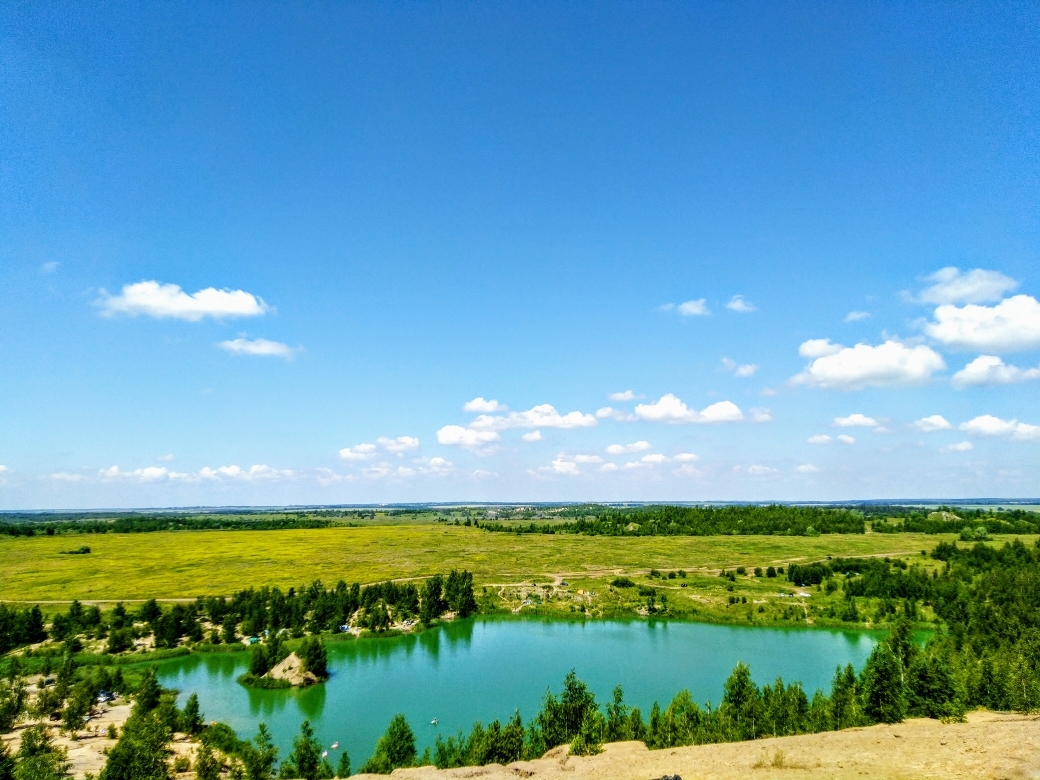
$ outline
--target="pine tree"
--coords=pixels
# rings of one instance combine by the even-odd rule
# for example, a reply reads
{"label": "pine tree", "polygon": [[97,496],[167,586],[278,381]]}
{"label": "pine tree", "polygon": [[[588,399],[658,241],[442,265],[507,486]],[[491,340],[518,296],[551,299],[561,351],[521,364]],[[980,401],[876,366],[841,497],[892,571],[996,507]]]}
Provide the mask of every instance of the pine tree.
{"label": "pine tree", "polygon": [[150,667],[144,674],[140,682],[137,690],[135,694],[136,701],[135,710],[143,714],[155,709],[159,704],[161,697],[162,690],[157,680],[156,671],[155,667]]}
{"label": "pine tree", "polygon": [[344,749],[338,763],[338,767],[336,773],[336,778],[346,778],[350,776],[350,759],[346,750]]}
{"label": "pine tree", "polygon": [[906,714],[906,700],[900,663],[888,644],[883,642],[876,646],[865,666],[862,674],[863,708],[865,715],[874,722],[889,723],[901,722]]}
{"label": "pine tree", "polygon": [[196,693],[192,693],[186,701],[181,720],[182,730],[186,733],[192,735],[196,735],[200,733],[204,723],[204,719],[200,710],[198,697]]}

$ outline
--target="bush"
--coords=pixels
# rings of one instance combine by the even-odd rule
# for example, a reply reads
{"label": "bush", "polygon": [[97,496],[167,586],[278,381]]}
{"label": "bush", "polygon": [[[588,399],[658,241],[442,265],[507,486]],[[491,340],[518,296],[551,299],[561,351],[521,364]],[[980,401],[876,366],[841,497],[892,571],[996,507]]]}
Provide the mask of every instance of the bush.
{"label": "bush", "polygon": [[620,588],[630,588],[635,587],[635,583],[630,579],[626,577],[617,577],[610,583],[613,587]]}

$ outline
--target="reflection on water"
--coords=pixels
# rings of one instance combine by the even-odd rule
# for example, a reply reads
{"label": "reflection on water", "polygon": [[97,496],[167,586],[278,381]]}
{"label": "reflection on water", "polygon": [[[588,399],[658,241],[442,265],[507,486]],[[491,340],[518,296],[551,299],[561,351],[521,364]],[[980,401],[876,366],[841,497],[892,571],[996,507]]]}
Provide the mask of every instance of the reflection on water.
{"label": "reflection on water", "polygon": [[248,669],[249,653],[191,655],[159,663],[160,682],[181,691],[181,701],[195,691],[207,720],[225,721],[243,737],[254,736],[258,722],[266,721],[284,758],[303,719],[310,719],[320,740],[327,745],[337,741],[350,752],[354,766],[368,757],[393,714],[403,712],[415,730],[420,751],[439,735],[469,730],[475,720],[508,719],[518,708],[526,720],[536,713],[547,687],[558,690],[566,673],[573,668],[604,703],[615,684],[624,685],[626,700],[647,713],[655,699],[664,705],[680,690],[687,687],[698,702],[719,701],[724,680],[739,660],[748,662],[759,685],[782,675],[786,681],[801,681],[810,696],[815,688],[828,688],[836,666],[851,663],[860,668],[873,647],[876,635],[864,632],[756,628],[664,621],[621,620],[599,621],[539,619],[482,618],[454,623],[420,634],[390,638],[333,642],[328,645],[331,676],[326,684],[300,690],[253,690],[239,685],[235,679]]}

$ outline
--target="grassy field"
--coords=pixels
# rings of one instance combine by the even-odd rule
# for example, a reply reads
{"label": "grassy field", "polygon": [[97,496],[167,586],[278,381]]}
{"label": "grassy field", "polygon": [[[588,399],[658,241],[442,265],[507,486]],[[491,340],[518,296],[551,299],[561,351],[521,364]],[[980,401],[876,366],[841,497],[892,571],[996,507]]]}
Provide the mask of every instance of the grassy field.
{"label": "grassy field", "polygon": [[[174,599],[208,595],[227,595],[244,588],[264,585],[297,586],[319,579],[330,585],[341,579],[366,583],[395,578],[421,577],[459,567],[473,571],[477,585],[549,580],[555,575],[584,578],[659,569],[685,569],[702,574],[721,567],[783,565],[790,561],[819,560],[829,555],[842,556],[917,554],[953,537],[900,534],[830,535],[815,537],[754,536],[617,538],[535,534],[519,536],[458,526],[418,525],[275,531],[213,531],[0,538],[0,601],[29,601]],[[92,549],[89,555],[63,555],[59,553],[86,544]]]}

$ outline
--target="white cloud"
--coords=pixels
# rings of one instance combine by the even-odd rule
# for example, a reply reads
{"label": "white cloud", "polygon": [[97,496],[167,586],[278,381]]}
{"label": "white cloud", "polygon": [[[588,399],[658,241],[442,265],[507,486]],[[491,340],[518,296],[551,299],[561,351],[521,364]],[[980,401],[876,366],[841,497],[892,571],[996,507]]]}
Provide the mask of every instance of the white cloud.
{"label": "white cloud", "polygon": [[9,467],[5,465],[0,464],[0,474],[10,471]]}
{"label": "white cloud", "polygon": [[40,271],[45,274],[54,274],[60,265],[60,263],[56,261],[50,261],[42,264],[39,268]]}
{"label": "white cloud", "polygon": [[673,470],[674,474],[685,476],[700,476],[704,473],[689,463],[686,463]]}
{"label": "white cloud", "polygon": [[508,411],[508,407],[499,403],[496,399],[486,400],[482,397],[477,397],[466,403],[463,407],[463,411],[473,413],[491,413]]}
{"label": "white cloud", "polygon": [[706,299],[702,298],[701,299],[691,300],[681,303],[676,307],[678,312],[681,316],[708,316],[710,313],[706,306]]}
{"label": "white cloud", "polygon": [[580,473],[577,464],[573,461],[565,459],[562,455],[552,461],[552,470],[556,473],[568,475],[576,475]]}
{"label": "white cloud", "polygon": [[[237,465],[223,466],[215,468],[205,467],[198,472],[198,478],[219,480],[224,478],[245,481],[253,481],[258,480],[269,481],[296,476],[294,471],[286,469],[276,469],[263,464],[252,465],[249,469],[243,469]],[[189,478],[189,475],[183,475],[182,478]]]}
{"label": "white cloud", "polygon": [[843,320],[847,323],[859,321],[866,319],[870,317],[870,313],[863,311],[850,311]]}
{"label": "white cloud", "polygon": [[[942,357],[925,345],[907,346],[898,342],[890,340],[878,346],[859,344],[854,347],[844,347],[827,343],[829,349],[836,346],[838,350],[814,359],[803,372],[792,378],[791,383],[817,387],[856,390],[869,386],[881,387],[919,384],[928,380],[935,371],[945,368]],[[814,342],[804,342],[799,351],[804,357],[807,353],[806,346]],[[827,340],[814,340],[820,343]]]}
{"label": "white cloud", "polygon": [[627,445],[618,444],[614,444],[607,446],[605,451],[609,454],[614,455],[642,452],[651,449],[652,445],[648,441],[641,440]]}
{"label": "white cloud", "polygon": [[951,348],[999,353],[1040,348],[1040,303],[1034,297],[1026,295],[1015,295],[992,307],[971,304],[960,307],[953,305],[940,305],[934,312],[935,322],[924,325],[927,335]]}
{"label": "white cloud", "polygon": [[190,295],[184,292],[180,286],[173,284],[161,284],[156,281],[142,281],[137,283],[125,285],[119,295],[113,296],[103,290],[97,303],[106,315],[126,314],[133,316],[142,314],[156,318],[174,318],[197,322],[205,317],[222,318],[245,317],[264,315],[269,309],[268,305],[260,298],[242,290],[206,288]]}
{"label": "white cloud", "polygon": [[419,470],[424,473],[429,473],[437,475],[442,475],[450,473],[454,468],[454,464],[443,457],[436,456],[422,462],[424,466]]}
{"label": "white cloud", "polygon": [[481,430],[500,430],[512,428],[547,428],[570,429],[596,426],[598,422],[595,416],[575,411],[562,415],[550,404],[543,404],[522,412],[514,412],[506,416],[480,415],[470,424],[471,428]]}
{"label": "white cloud", "polygon": [[853,413],[846,417],[835,417],[832,424],[837,427],[863,427],[874,428],[879,425],[877,420],[859,413]]}
{"label": "white cloud", "polygon": [[639,460],[644,463],[654,465],[666,462],[668,462],[669,458],[663,454],[657,453],[652,453],[644,456]]}
{"label": "white cloud", "polygon": [[608,406],[598,409],[595,414],[596,418],[601,419],[609,418],[619,421],[632,421],[636,419],[634,415]]}
{"label": "white cloud", "polygon": [[1040,379],[1040,368],[1022,369],[1012,365],[1007,365],[998,356],[981,355],[952,376],[952,385],[961,388],[969,386],[1007,384],[1036,379]]}
{"label": "white cloud", "polygon": [[414,450],[418,448],[420,443],[418,439],[414,437],[404,436],[393,438],[383,436],[376,438],[376,444],[384,450],[394,454],[400,454]]}
{"label": "white cloud", "polygon": [[258,356],[270,356],[279,357],[289,360],[293,359],[297,350],[283,343],[260,338],[255,339],[238,338],[231,340],[227,340],[217,343],[218,347],[231,353]]}
{"label": "white cloud", "polygon": [[745,378],[753,376],[758,367],[756,364],[749,364],[739,365],[730,358],[724,357],[720,360],[728,370],[733,371],[735,377]]}
{"label": "white cloud", "polygon": [[749,410],[750,417],[750,421],[754,423],[760,423],[769,422],[774,420],[772,410],[766,407],[754,407]]}
{"label": "white cloud", "polygon": [[832,343],[829,339],[811,339],[804,342],[799,346],[799,354],[801,357],[814,359],[835,354],[845,348],[841,345]]}
{"label": "white cloud", "polygon": [[796,470],[800,473],[806,474],[811,473],[817,473],[820,469],[814,465],[810,463],[806,463],[808,464],[803,464],[796,467]]}
{"label": "white cloud", "polygon": [[744,296],[739,294],[733,296],[730,301],[726,304],[726,308],[739,313],[755,312],[758,308],[749,302],[745,301]]}
{"label": "white cloud", "polygon": [[540,430],[535,430],[521,435],[521,440],[528,442],[532,442],[541,441],[543,437]]}
{"label": "white cloud", "polygon": [[370,443],[363,443],[357,445],[339,450],[339,456],[346,460],[368,460],[375,456],[376,446]]}
{"label": "white cloud", "polygon": [[856,440],[855,438],[849,435],[845,434],[840,434],[835,438],[839,441],[846,444],[855,444]]}
{"label": "white cloud", "polygon": [[480,479],[498,477],[499,475],[497,472],[479,469],[477,469],[472,472],[471,476]]}
{"label": "white cloud", "polygon": [[457,425],[447,425],[437,430],[437,439],[440,444],[445,445],[467,447],[479,447],[501,439],[497,432],[489,430],[477,430]]}
{"label": "white cloud", "polygon": [[699,460],[699,456],[693,453],[682,452],[677,454],[673,456],[673,460],[679,462],[690,462]]}
{"label": "white cloud", "polygon": [[762,465],[755,464],[748,467],[747,472],[753,476],[764,476],[778,473],[777,469]]}
{"label": "white cloud", "polygon": [[617,471],[620,467],[614,463],[609,462],[602,465],[599,470],[605,472]]}
{"label": "white cloud", "polygon": [[49,475],[50,479],[58,481],[69,482],[78,482],[83,481],[87,478],[83,475],[78,473],[57,472]]}
{"label": "white cloud", "polygon": [[985,436],[1005,436],[1016,440],[1033,441],[1040,441],[1040,425],[1035,425],[1019,422],[1015,419],[1005,420],[988,414],[980,416],[961,424],[959,428],[967,433]]}
{"label": "white cloud", "polygon": [[940,415],[932,415],[919,419],[912,424],[920,431],[926,433],[942,430],[947,430],[953,427],[945,418]]}
{"label": "white cloud", "polygon": [[159,456],[154,459],[159,462],[172,462],[176,460],[176,456],[172,453]]}
{"label": "white cloud", "polygon": [[609,400],[617,402],[629,401],[635,399],[635,393],[631,390],[627,390],[625,391],[612,393],[608,395]]}
{"label": "white cloud", "polygon": [[666,394],[654,403],[636,405],[635,412],[637,417],[645,421],[675,423],[711,423],[732,422],[742,420],[744,416],[738,406],[729,401],[721,401],[710,405],[701,411],[691,410],[679,398],[672,394]]}
{"label": "white cloud", "polygon": [[829,444],[833,442],[833,440],[831,436],[824,434],[810,436],[806,441],[811,444]]}
{"label": "white cloud", "polygon": [[920,302],[938,304],[969,303],[980,303],[1000,300],[1004,294],[1018,288],[1018,282],[996,271],[975,269],[963,274],[957,267],[945,267],[926,278],[934,284],[921,292],[919,298]]}
{"label": "white cloud", "polygon": [[964,452],[974,450],[974,445],[969,441],[963,441],[947,445],[941,448],[941,451],[946,452]]}
{"label": "white cloud", "polygon": [[602,463],[603,459],[597,455],[577,454],[572,459],[577,463]]}
{"label": "white cloud", "polygon": [[99,477],[104,480],[119,479],[133,479],[142,482],[149,482],[177,478],[183,476],[170,471],[164,467],[151,466],[130,471],[122,471],[118,466],[114,465],[107,469],[99,470]]}

